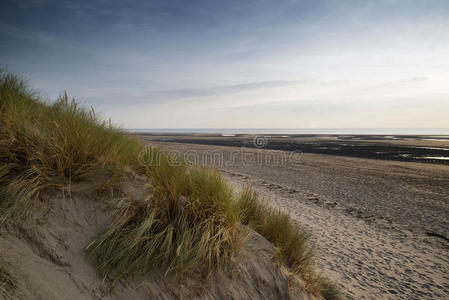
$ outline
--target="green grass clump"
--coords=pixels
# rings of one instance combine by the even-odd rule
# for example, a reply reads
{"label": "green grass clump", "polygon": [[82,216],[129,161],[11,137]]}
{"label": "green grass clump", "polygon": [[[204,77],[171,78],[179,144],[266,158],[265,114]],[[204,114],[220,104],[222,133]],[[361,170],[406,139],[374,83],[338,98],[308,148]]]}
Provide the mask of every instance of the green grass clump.
{"label": "green grass clump", "polygon": [[322,277],[318,279],[319,289],[320,287],[320,293],[324,299],[329,300],[344,300],[345,298],[341,293],[339,289],[336,285],[336,284],[332,282],[325,278]]}
{"label": "green grass clump", "polygon": [[305,287],[308,292],[317,295],[321,295],[325,300],[338,299],[342,299],[336,286],[328,280],[320,275],[316,274],[315,267],[315,248],[310,241],[310,234],[291,222],[288,214],[272,207],[267,203],[263,203],[259,198],[256,192],[246,187],[241,194],[238,202],[239,204],[240,216],[242,223],[248,225],[267,239],[272,242],[279,252],[281,260],[291,270],[296,274],[300,276],[305,283]]}
{"label": "green grass clump", "polygon": [[313,259],[315,255],[315,250],[309,241],[311,235],[292,223],[288,215],[279,210],[274,208],[259,200],[257,193],[248,188],[241,193],[239,201],[241,219],[243,224],[247,224],[275,245],[279,250],[282,259],[295,273],[307,273],[313,266]]}
{"label": "green grass clump", "polygon": [[0,221],[19,219],[26,213],[33,204],[42,190],[49,187],[69,185],[73,182],[96,178],[107,181],[120,175],[126,166],[138,167],[136,158],[142,146],[138,141],[123,134],[105,122],[100,121],[93,110],[89,111],[79,107],[74,100],[69,101],[67,94],[62,95],[56,103],[49,105],[43,102],[29,90],[23,80],[14,75],[0,72]]}
{"label": "green grass clump", "polygon": [[150,274],[155,269],[161,269],[166,273],[174,273],[180,277],[188,271],[193,270],[204,273],[226,266],[238,250],[242,242],[243,236],[239,227],[238,207],[232,196],[232,192],[218,173],[199,168],[188,168],[182,161],[172,162],[163,151],[155,149],[149,155],[159,157],[158,162],[148,166],[147,175],[150,179],[149,196],[145,199],[133,201],[124,198],[118,205],[114,213],[115,217],[113,224],[88,247],[88,251],[98,262],[100,274],[104,277],[112,277],[114,283],[122,277],[135,274]]}

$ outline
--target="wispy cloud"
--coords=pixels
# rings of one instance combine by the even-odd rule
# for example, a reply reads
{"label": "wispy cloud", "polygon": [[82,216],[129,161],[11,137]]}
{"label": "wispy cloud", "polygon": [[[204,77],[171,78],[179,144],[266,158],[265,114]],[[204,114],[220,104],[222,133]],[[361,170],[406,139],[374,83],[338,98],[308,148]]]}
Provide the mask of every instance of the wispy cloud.
{"label": "wispy cloud", "polygon": [[188,88],[182,89],[170,90],[151,92],[149,93],[148,98],[151,101],[168,100],[172,100],[190,98],[194,98],[196,99],[204,97],[223,96],[230,94],[232,94],[269,88],[277,88],[279,87],[295,85],[308,82],[307,80],[272,80],[270,81],[254,82],[242,84],[224,86],[210,87],[211,88],[193,89]]}

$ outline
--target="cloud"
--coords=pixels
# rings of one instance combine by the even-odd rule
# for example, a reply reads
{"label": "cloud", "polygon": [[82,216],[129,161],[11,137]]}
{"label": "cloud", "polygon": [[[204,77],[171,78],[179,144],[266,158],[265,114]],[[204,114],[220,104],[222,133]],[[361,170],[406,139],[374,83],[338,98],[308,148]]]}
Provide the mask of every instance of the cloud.
{"label": "cloud", "polygon": [[47,39],[42,38],[41,35],[36,34],[36,32],[32,32],[13,26],[6,24],[1,24],[0,22],[0,35],[6,35],[15,38],[23,39],[26,40],[39,43],[44,43],[48,45],[49,45]]}
{"label": "cloud", "polygon": [[257,90],[267,88],[273,88],[293,85],[301,83],[308,82],[305,80],[273,80],[269,81],[255,82],[248,83],[224,86],[220,86],[208,88],[196,89],[179,89],[162,91],[150,92],[149,97],[150,101],[161,100],[172,100],[190,98],[197,98],[217,96],[221,96],[238,93]]}

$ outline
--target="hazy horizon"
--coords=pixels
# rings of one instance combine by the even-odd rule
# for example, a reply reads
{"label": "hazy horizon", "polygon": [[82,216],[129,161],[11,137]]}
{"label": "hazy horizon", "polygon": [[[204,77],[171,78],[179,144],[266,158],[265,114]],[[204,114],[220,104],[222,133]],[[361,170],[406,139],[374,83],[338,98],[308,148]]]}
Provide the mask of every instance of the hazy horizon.
{"label": "hazy horizon", "polygon": [[93,106],[106,117],[126,128],[448,128],[449,122],[449,0],[385,1],[223,1],[105,1],[5,0],[0,5],[0,66],[29,78],[33,88],[39,88],[42,95],[54,99],[65,90],[87,106]]}
{"label": "hazy horizon", "polygon": [[444,136],[449,138],[449,128],[123,128],[128,132],[135,133],[187,133],[210,134],[275,134],[313,134],[358,135],[410,135],[433,136]]}

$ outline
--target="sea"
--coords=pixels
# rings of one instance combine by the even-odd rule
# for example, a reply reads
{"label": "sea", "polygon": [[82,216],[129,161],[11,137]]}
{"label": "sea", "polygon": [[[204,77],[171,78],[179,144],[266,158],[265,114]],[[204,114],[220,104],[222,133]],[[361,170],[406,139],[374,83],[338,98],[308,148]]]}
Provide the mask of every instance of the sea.
{"label": "sea", "polygon": [[124,130],[134,133],[182,133],[186,134],[190,133],[203,134],[220,134],[224,135],[245,134],[328,134],[335,134],[340,135],[344,134],[367,135],[415,135],[438,136],[445,136],[449,135],[449,128],[133,128]]}

